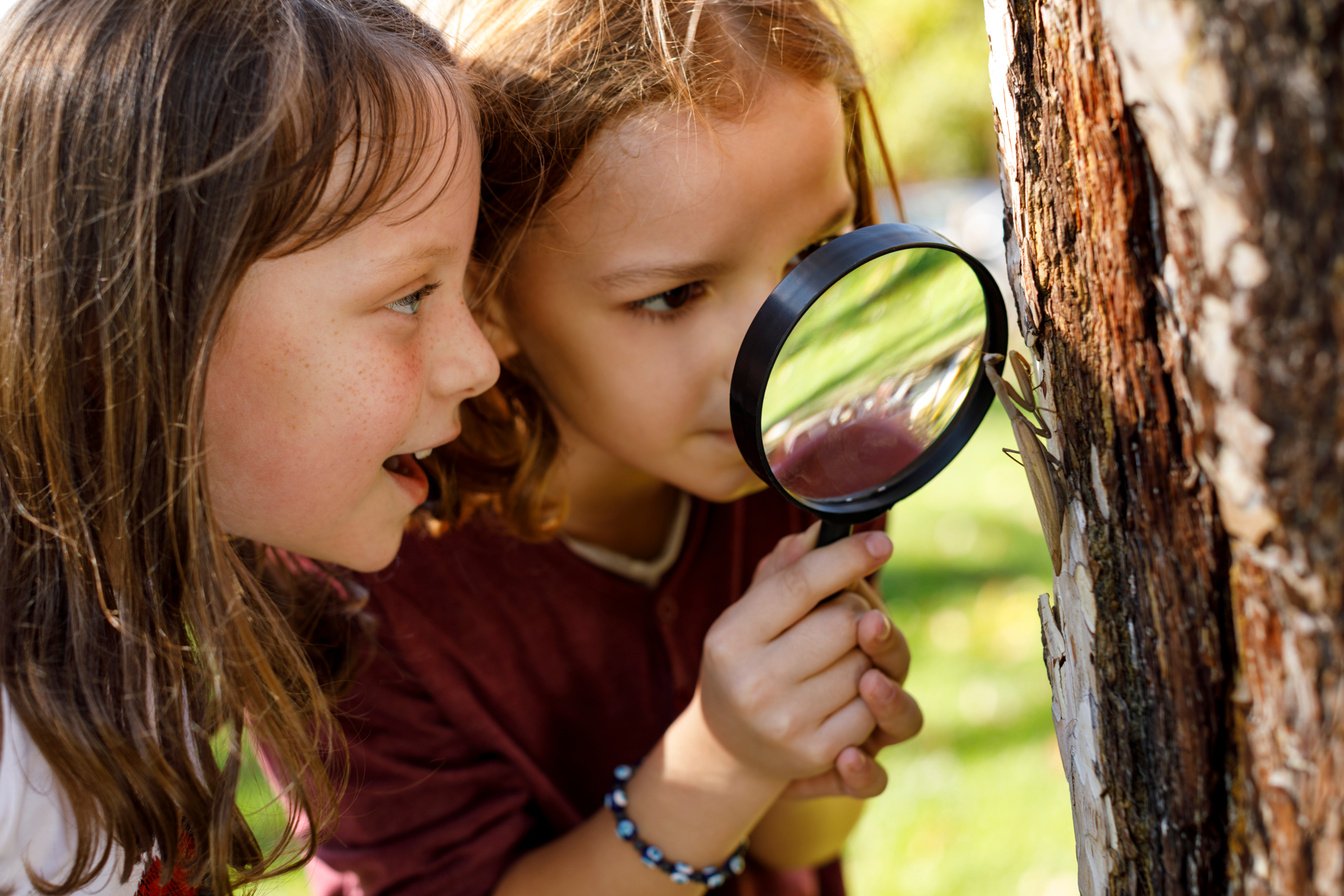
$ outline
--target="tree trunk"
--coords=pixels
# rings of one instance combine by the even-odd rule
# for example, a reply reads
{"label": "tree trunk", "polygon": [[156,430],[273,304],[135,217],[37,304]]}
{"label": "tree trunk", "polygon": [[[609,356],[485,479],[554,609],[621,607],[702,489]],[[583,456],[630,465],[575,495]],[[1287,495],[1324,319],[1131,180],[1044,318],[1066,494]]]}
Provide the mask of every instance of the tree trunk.
{"label": "tree trunk", "polygon": [[1059,742],[1072,793],[1082,894],[1338,894],[1344,891],[1344,250],[1336,223],[1344,209],[1344,1],[1314,0],[986,0],[1010,276],[1022,332],[1040,378],[1054,472],[1067,504],[1060,539],[1064,559],[1053,602],[1042,595],[1041,618]]}

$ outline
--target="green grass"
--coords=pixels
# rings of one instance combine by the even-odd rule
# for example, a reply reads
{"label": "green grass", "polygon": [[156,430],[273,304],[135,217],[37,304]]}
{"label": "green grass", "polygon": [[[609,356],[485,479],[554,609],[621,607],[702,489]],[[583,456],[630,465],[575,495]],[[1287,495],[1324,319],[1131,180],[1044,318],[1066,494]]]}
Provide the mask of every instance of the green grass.
{"label": "green grass", "polygon": [[1050,567],[1022,470],[998,450],[1012,443],[1006,418],[996,405],[966,449],[935,480],[897,506],[888,527],[897,551],[884,571],[883,588],[891,613],[910,641],[913,661],[907,685],[925,713],[925,728],[915,740],[886,751],[882,759],[891,779],[887,791],[870,803],[846,850],[846,872],[852,896],[1051,896],[1078,891],[1069,802],[1050,716],[1050,692],[1043,665],[1036,596],[1050,589]]}

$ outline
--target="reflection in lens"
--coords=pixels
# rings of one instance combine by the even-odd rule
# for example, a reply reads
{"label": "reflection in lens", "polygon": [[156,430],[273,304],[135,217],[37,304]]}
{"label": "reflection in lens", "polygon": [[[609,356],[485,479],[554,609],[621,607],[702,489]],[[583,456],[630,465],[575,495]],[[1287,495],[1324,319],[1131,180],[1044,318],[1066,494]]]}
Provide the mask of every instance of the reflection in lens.
{"label": "reflection in lens", "polygon": [[955,253],[941,248],[917,247],[884,254],[847,274],[815,302],[789,336],[776,361],[765,392],[762,413],[763,442],[772,471],[783,487],[799,499],[824,500],[875,491],[892,481],[942,433],[959,410],[974,382],[986,325],[983,292],[973,269]]}

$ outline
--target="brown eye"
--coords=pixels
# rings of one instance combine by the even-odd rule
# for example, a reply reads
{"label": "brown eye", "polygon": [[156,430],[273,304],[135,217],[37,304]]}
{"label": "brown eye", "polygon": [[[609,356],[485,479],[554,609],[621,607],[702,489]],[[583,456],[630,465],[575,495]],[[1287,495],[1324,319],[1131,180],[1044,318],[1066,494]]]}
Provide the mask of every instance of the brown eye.
{"label": "brown eye", "polygon": [[636,310],[654,314],[668,314],[677,311],[696,298],[704,292],[703,285],[698,282],[679,286],[633,303],[631,307]]}

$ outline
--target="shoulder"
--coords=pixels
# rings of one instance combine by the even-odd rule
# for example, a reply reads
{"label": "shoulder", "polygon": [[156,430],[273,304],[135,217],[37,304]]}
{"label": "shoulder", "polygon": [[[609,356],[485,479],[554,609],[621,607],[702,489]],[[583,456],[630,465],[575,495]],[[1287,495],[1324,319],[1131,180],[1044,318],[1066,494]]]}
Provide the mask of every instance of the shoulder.
{"label": "shoulder", "polygon": [[[66,798],[55,782],[51,768],[14,711],[4,690],[0,688],[0,706],[3,710],[0,733],[0,890],[11,887],[18,893],[30,890],[25,863],[50,880],[68,867],[74,852],[76,837]],[[114,846],[114,854],[104,867],[103,873],[79,893],[103,896],[131,896],[137,891],[137,874],[126,884],[115,880],[122,861]]]}

